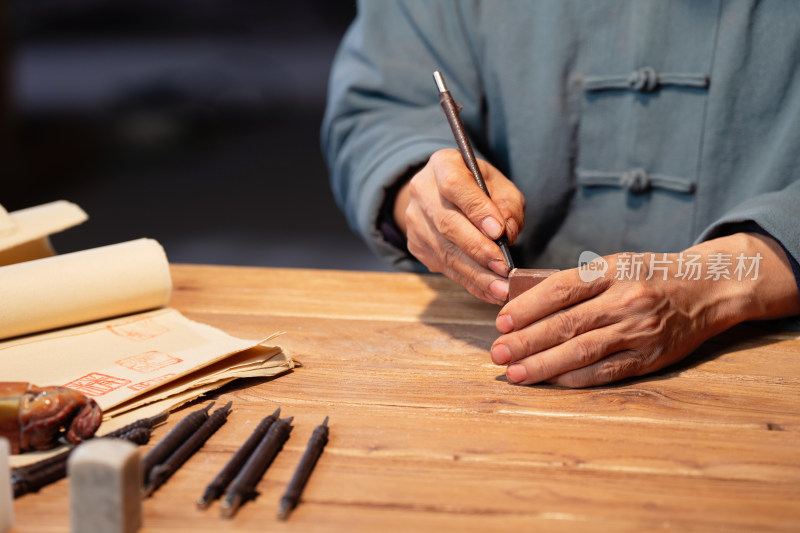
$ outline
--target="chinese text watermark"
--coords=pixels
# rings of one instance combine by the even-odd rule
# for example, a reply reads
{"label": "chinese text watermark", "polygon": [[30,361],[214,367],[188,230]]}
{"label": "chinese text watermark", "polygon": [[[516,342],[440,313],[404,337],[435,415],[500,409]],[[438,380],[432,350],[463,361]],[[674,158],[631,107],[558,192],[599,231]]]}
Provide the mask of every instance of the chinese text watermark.
{"label": "chinese text watermark", "polygon": [[[714,253],[705,255],[689,253],[672,254],[640,253],[623,253],[618,255],[613,279],[635,281],[657,279],[708,280],[717,281],[721,280],[754,281],[758,279],[760,261],[764,258],[760,253],[750,256],[744,254]],[[590,282],[605,276],[609,266],[605,259],[594,252],[585,251],[580,254],[578,268],[581,281]]]}

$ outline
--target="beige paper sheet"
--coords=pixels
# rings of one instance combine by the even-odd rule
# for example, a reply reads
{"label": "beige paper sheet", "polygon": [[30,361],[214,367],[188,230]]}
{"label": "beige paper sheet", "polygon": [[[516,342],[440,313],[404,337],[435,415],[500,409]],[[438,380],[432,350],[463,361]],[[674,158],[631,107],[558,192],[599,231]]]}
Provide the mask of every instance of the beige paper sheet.
{"label": "beige paper sheet", "polygon": [[[295,367],[295,362],[278,347],[261,345],[232,356],[233,357],[249,363],[230,370],[226,369],[218,371],[212,370],[200,372],[198,376],[191,375],[175,384],[170,384],[155,390],[150,394],[122,404],[104,414],[111,417],[105,421],[97,434],[102,435],[142,418],[154,416],[167,410],[171,411],[184,404],[223,386],[228,383],[237,379],[251,377],[273,377]],[[222,367],[222,361],[213,366]]]}
{"label": "beige paper sheet", "polygon": [[25,381],[41,385],[61,385],[70,387],[94,398],[104,411],[120,403],[131,399],[169,379],[177,379],[198,368],[206,366],[230,355],[258,345],[262,340],[246,340],[235,338],[213,327],[189,320],[173,309],[159,310],[38,335],[34,335],[0,342],[0,363],[4,381]]}
{"label": "beige paper sheet", "polygon": [[[26,381],[41,385],[65,385],[94,398],[104,410],[104,419],[112,418],[113,424],[104,422],[99,435],[137,419],[171,409],[240,377],[272,376],[293,368],[292,359],[275,346],[261,346],[267,339],[246,340],[233,337],[213,327],[192,321],[171,308],[153,311],[0,342],[0,365],[3,381]],[[12,457],[13,466],[19,466],[43,459],[43,454],[27,453]]]}
{"label": "beige paper sheet", "polygon": [[161,307],[168,302],[171,292],[171,282],[167,258],[161,246],[152,239],[141,239],[129,242],[0,267],[0,339]]}
{"label": "beige paper sheet", "polygon": [[2,260],[3,252],[32,241],[37,240],[79,224],[87,220],[87,214],[76,205],[62,200],[16,211],[9,213],[0,206],[0,260]]}

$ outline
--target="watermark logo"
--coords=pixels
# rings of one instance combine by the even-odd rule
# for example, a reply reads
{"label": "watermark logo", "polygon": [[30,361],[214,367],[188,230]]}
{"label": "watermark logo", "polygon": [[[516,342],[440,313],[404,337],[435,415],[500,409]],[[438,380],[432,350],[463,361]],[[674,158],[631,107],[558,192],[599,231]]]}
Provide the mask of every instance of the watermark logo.
{"label": "watermark logo", "polygon": [[[758,252],[752,256],[741,254],[712,253],[707,255],[683,253],[678,254],[632,253],[621,253],[616,256],[614,279],[623,281],[632,280],[641,280],[648,281],[655,277],[664,281],[671,278],[685,280],[734,280],[741,281],[747,279],[754,281],[759,278],[759,266],[763,256]],[[609,267],[607,261],[599,255],[587,250],[580,254],[578,264],[578,272],[581,280],[588,283],[604,277]]]}
{"label": "watermark logo", "polygon": [[587,283],[603,277],[608,269],[608,263],[604,258],[593,252],[587,250],[582,252],[579,257],[578,266],[578,270],[579,276],[582,281]]}

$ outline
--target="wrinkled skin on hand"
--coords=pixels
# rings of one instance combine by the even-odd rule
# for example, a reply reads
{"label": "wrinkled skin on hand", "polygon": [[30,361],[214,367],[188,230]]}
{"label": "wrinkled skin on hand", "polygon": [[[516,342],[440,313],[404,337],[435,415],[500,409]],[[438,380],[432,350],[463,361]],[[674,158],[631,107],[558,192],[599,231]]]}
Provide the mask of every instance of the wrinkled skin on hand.
{"label": "wrinkled skin on hand", "polygon": [[399,190],[393,210],[394,217],[399,229],[406,235],[408,251],[433,272],[440,272],[463,286],[473,295],[489,303],[501,304],[507,299],[509,270],[500,248],[492,241],[505,234],[510,244],[515,242],[524,224],[525,200],[518,188],[496,168],[482,160],[477,160],[491,197],[490,198],[479,188],[458,150],[444,149],[434,153],[424,167],[420,170]]}
{"label": "wrinkled skin on hand", "polygon": [[[609,272],[597,279],[584,281],[576,268],[558,272],[508,303],[499,313],[495,324],[501,335],[490,348],[493,362],[507,366],[506,372],[509,382],[524,385],[546,382],[569,387],[595,386],[655,371],[681,360],[707,339],[745,320],[768,320],[800,314],[800,296],[790,263],[780,244],[770,237],[758,234],[738,233],[699,243],[681,253],[637,254],[657,258],[662,263],[644,262],[636,267],[636,275],[627,276],[622,265],[632,266],[633,254],[622,253],[605,256]],[[733,266],[728,277],[709,275],[710,258],[719,255],[759,258],[759,273],[738,279]],[[699,258],[704,274],[694,277],[681,274],[681,259],[684,255]]]}
{"label": "wrinkled skin on hand", "polygon": [[[41,387],[25,383],[0,383],[0,400],[5,403],[6,409],[0,412],[0,433],[11,441],[12,449],[15,453],[33,450],[45,450],[55,447],[62,436],[71,444],[78,444],[94,435],[101,423],[102,411],[95,401],[74,390],[61,386]],[[14,413],[14,398],[19,399]]]}

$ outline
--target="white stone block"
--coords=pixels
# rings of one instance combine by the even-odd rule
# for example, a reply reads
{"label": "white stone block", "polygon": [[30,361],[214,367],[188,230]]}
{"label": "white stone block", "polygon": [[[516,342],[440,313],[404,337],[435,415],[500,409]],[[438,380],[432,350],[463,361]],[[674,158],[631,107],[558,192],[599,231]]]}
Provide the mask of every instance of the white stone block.
{"label": "white stone block", "polygon": [[134,533],[142,526],[141,472],[139,455],[137,446],[129,442],[115,439],[98,438],[87,441],[76,448],[71,455],[68,462],[68,473],[70,489],[70,521],[72,533]]}
{"label": "white stone block", "polygon": [[13,495],[10,477],[9,457],[10,451],[10,445],[7,439],[0,437],[0,533],[5,533],[10,530],[13,523]]}

